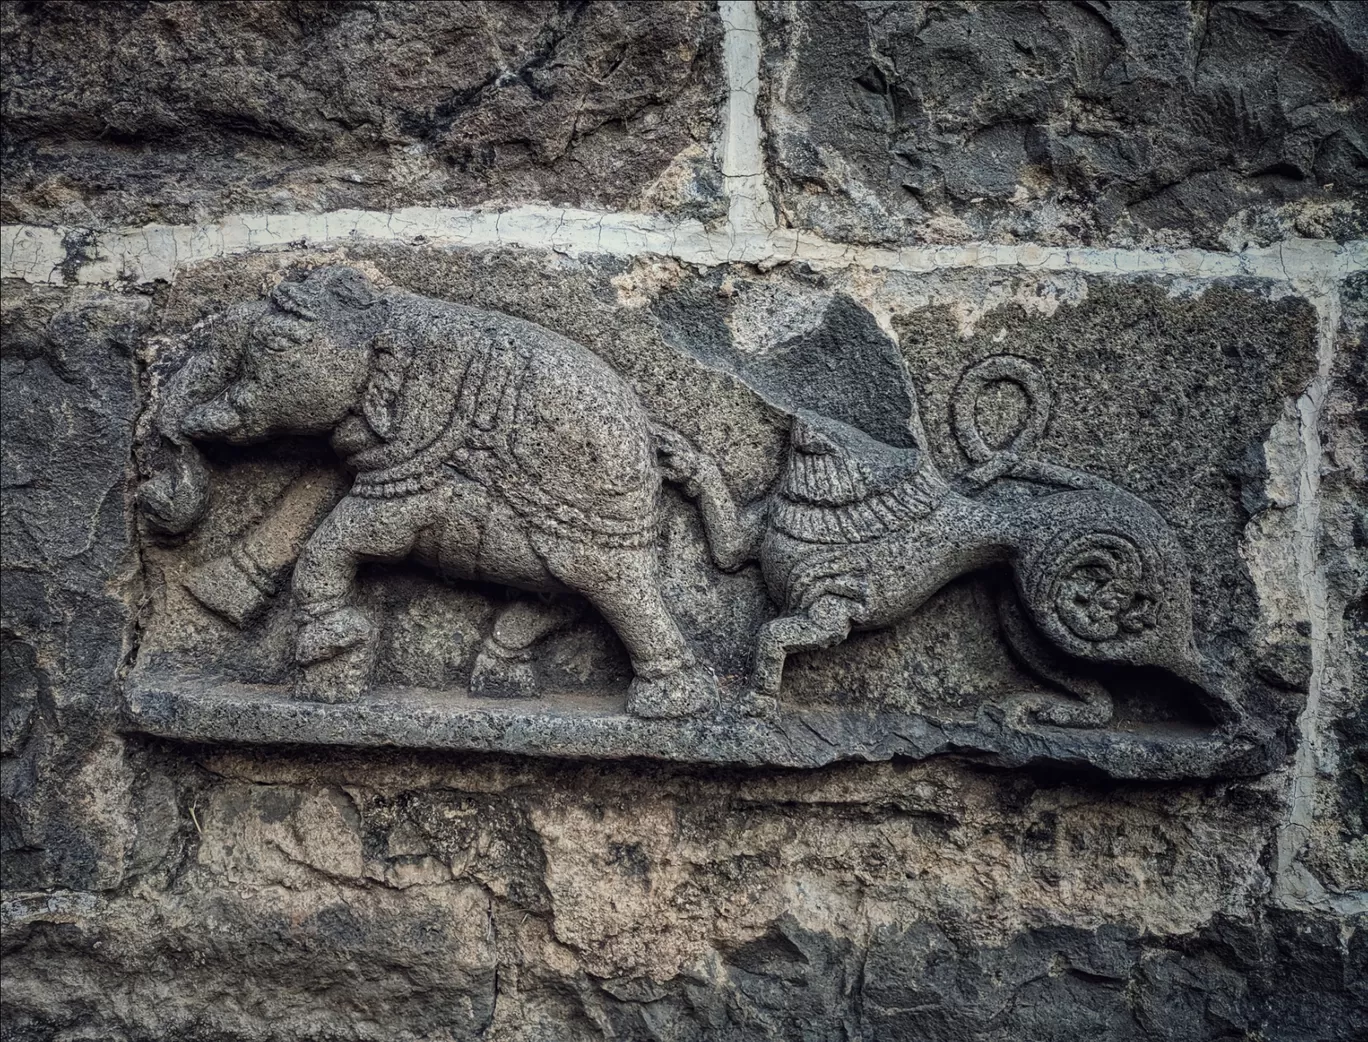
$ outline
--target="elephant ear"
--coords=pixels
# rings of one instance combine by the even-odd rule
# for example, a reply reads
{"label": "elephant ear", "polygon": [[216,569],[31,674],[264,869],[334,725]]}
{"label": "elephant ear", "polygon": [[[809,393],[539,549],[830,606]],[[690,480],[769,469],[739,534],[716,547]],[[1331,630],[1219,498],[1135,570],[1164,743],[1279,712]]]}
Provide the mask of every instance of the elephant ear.
{"label": "elephant ear", "polygon": [[393,433],[398,422],[403,388],[412,359],[411,346],[393,332],[386,330],[378,334],[372,342],[371,374],[362,399],[362,413],[367,423],[378,436],[388,440]]}

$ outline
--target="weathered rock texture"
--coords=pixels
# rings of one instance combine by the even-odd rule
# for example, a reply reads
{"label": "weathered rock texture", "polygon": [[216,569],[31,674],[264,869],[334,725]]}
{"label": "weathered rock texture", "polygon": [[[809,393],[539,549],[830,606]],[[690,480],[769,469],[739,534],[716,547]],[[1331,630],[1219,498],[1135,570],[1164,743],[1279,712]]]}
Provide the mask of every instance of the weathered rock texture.
{"label": "weathered rock texture", "polygon": [[[1362,236],[1364,17],[1354,4],[587,4],[4,5],[3,484],[3,1038],[29,1040],[670,1040],[1111,1040],[1352,1042],[1368,1022],[1368,451],[1368,250]],[[759,503],[781,482],[800,412],[832,419],[903,453],[915,447],[959,490],[1011,515],[1040,492],[1018,475],[976,493],[954,400],[966,372],[1006,354],[1044,374],[1050,417],[1024,455],[1128,489],[1162,517],[1190,572],[1192,640],[1208,673],[1185,687],[1127,662],[1103,668],[1115,713],[1099,727],[1057,726],[1012,716],[1023,697],[1057,705],[1067,694],[1007,640],[999,608],[1011,562],[954,571],[919,609],[827,648],[789,656],[775,719],[743,705],[757,633],[783,609],[755,563],[719,568],[688,479],[666,480],[659,504],[660,590],[690,647],[718,679],[719,707],[674,721],[629,712],[632,665],[611,624],[591,609],[568,617],[496,680],[521,677],[517,699],[470,693],[510,588],[448,579],[416,562],[362,564],[353,602],[376,623],[369,687],[348,705],[299,700],[293,548],[251,598],[218,602],[197,577],[268,521],[284,530],[351,483],[336,451],[310,432],[235,447],[207,437],[179,445],[178,382],[226,311],[344,265],[375,288],[525,319],[598,355],[649,417],[709,460],[729,497]],[[1030,425],[1034,404],[1017,384],[993,382],[972,405],[972,426],[999,448]],[[203,513],[196,524],[145,483],[178,475]],[[916,251],[915,244],[979,239],[1016,248]]]}
{"label": "weathered rock texture", "polygon": [[948,242],[1008,237],[1037,241],[1216,246],[1299,236],[1349,238],[1363,235],[1365,213],[1354,203],[1368,187],[1368,108],[1364,92],[1368,13],[1357,3],[928,3],[808,4],[774,0],[761,4],[766,31],[765,118],[781,207],[794,222],[859,242],[905,241]]}
{"label": "weathered rock texture", "polygon": [[720,91],[719,24],[704,3],[530,3],[112,3],[16,3],[4,5],[4,176],[14,190],[5,194],[3,220],[91,224],[195,221],[230,213],[535,201],[611,209],[683,208],[709,214],[718,200],[718,176],[708,158]]}

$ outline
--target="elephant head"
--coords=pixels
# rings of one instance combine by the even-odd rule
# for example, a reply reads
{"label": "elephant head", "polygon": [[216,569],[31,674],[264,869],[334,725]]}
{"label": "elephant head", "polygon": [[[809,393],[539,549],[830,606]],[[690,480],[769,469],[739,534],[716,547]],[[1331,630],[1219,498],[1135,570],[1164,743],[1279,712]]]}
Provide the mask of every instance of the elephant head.
{"label": "elephant head", "polygon": [[189,437],[223,440],[235,444],[249,444],[280,434],[323,434],[331,432],[358,407],[364,409],[367,387],[378,382],[373,365],[373,343],[385,322],[384,303],[358,270],[342,267],[316,269],[300,281],[283,281],[266,299],[230,310],[224,321],[241,342],[235,373],[220,394],[186,412],[180,430]]}

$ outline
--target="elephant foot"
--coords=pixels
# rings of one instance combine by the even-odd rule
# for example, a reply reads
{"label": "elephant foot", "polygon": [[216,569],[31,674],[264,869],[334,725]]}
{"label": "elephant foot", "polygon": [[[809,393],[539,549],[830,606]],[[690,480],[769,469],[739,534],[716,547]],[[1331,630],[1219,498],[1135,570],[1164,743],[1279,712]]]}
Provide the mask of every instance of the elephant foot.
{"label": "elephant foot", "polygon": [[527,654],[508,651],[492,641],[486,641],[476,657],[470,680],[470,692],[472,696],[488,698],[531,698],[537,695],[537,683],[534,669]]}
{"label": "elephant foot", "polygon": [[298,700],[338,704],[358,702],[368,689],[375,658],[375,643],[368,641],[325,660],[315,662],[303,668],[294,687],[294,695]]}
{"label": "elephant foot", "polygon": [[366,616],[356,608],[344,607],[310,618],[300,627],[296,641],[296,662],[306,666],[332,658],[347,650],[368,643],[373,633],[374,627]]}
{"label": "elephant foot", "polygon": [[644,718],[676,718],[696,715],[709,710],[716,705],[718,692],[716,678],[704,667],[693,665],[678,670],[662,677],[650,679],[639,676],[633,680],[628,692],[627,709],[633,715]]}
{"label": "elephant foot", "polygon": [[270,585],[256,578],[239,563],[233,555],[224,555],[195,568],[183,585],[200,604],[239,628],[243,628],[261,615],[268,605],[274,592]]}

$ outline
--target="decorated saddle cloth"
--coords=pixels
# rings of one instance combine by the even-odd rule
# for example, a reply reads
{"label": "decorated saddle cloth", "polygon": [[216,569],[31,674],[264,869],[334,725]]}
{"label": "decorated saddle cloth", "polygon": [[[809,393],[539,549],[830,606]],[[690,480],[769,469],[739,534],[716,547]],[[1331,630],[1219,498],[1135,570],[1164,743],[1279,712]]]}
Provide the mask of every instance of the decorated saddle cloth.
{"label": "decorated saddle cloth", "polygon": [[374,345],[373,375],[362,404],[363,415],[381,441],[348,459],[357,473],[353,494],[371,497],[405,496],[460,477],[477,482],[504,499],[529,525],[557,536],[606,546],[633,547],[650,545],[657,538],[659,481],[646,417],[632,390],[594,354],[555,333],[509,316],[447,305],[398,316]]}
{"label": "decorated saddle cloth", "polygon": [[803,411],[795,416],[784,474],[771,514],[771,523],[781,532],[804,542],[824,544],[854,544],[874,540],[902,530],[929,516],[949,492],[948,486],[923,450],[889,446],[842,422]]}

